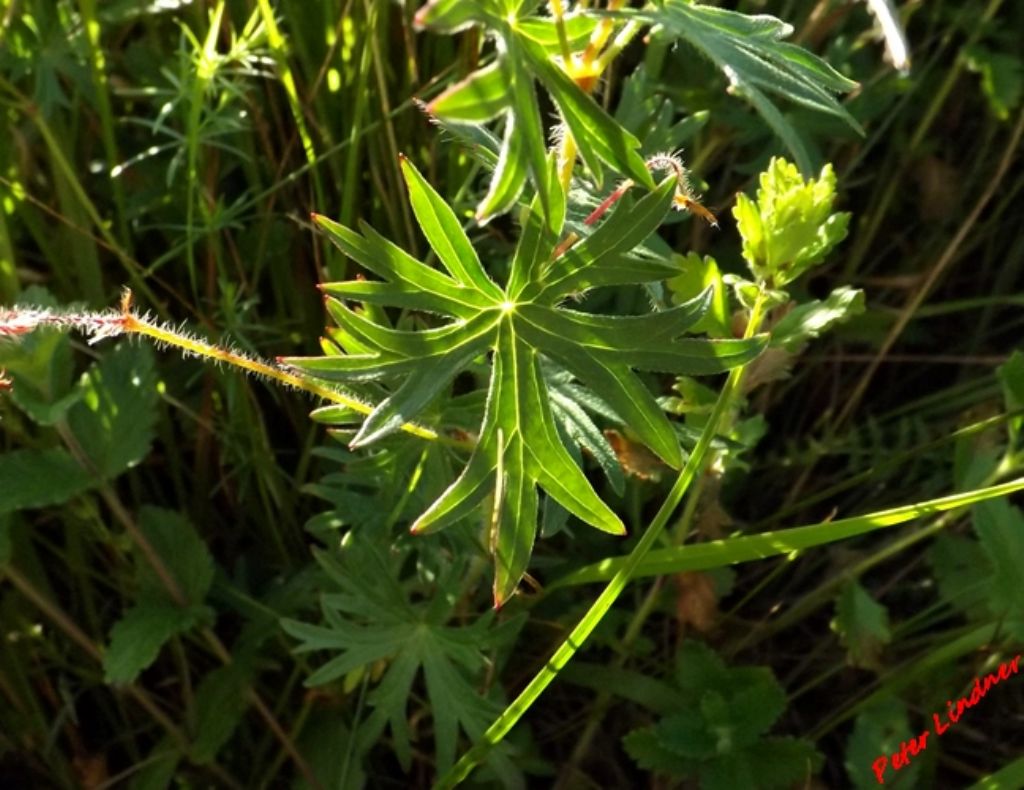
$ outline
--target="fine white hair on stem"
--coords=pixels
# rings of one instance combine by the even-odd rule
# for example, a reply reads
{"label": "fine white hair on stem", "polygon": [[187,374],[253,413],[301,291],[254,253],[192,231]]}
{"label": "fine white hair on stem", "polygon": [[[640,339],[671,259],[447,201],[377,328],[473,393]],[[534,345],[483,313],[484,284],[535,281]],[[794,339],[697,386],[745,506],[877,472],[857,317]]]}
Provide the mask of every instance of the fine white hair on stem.
{"label": "fine white hair on stem", "polygon": [[675,174],[677,183],[676,187],[677,193],[691,199],[696,199],[690,181],[688,171],[683,162],[680,152],[664,152],[655,154],[649,158],[646,163],[648,168],[653,171],[670,171]]}

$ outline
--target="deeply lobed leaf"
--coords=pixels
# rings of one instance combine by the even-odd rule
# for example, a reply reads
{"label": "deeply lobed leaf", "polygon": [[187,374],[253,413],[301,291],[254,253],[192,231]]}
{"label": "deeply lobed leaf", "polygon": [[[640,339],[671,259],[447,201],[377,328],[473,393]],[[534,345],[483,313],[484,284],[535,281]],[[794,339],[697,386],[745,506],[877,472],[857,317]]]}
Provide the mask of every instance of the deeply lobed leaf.
{"label": "deeply lobed leaf", "polygon": [[[330,311],[350,352],[288,361],[308,374],[333,381],[375,381],[390,392],[371,413],[349,444],[358,448],[386,438],[446,394],[456,376],[490,355],[490,380],[475,444],[461,475],[412,523],[413,532],[437,530],[466,517],[487,495],[492,495],[489,547],[495,558],[494,600],[498,606],[514,592],[527,567],[538,528],[539,488],[568,512],[596,528],[617,535],[625,532],[621,519],[601,500],[567,447],[552,405],[552,390],[541,361],[546,360],[583,383],[667,463],[678,466],[683,458],[674,428],[634,370],[648,370],[694,375],[720,372],[749,361],[763,349],[764,340],[711,340],[679,337],[703,318],[712,302],[710,290],[667,310],[636,316],[601,316],[564,308],[559,303],[570,290],[615,282],[650,280],[651,267],[634,270],[628,253],[654,232],[669,211],[676,188],[671,178],[636,202],[623,201],[592,234],[558,256],[566,203],[549,157],[546,202],[539,195],[525,214],[524,231],[513,259],[507,287],[503,289],[489,277],[454,213],[407,159],[401,163],[417,221],[447,274],[431,269],[363,227],[361,234],[318,216],[316,221],[339,247],[384,280],[326,283]],[[347,299],[430,311],[445,317],[446,323],[420,330],[401,330],[381,325],[343,303]],[[590,445],[603,450],[602,443],[590,437]],[[579,427],[578,414],[566,418]]]}

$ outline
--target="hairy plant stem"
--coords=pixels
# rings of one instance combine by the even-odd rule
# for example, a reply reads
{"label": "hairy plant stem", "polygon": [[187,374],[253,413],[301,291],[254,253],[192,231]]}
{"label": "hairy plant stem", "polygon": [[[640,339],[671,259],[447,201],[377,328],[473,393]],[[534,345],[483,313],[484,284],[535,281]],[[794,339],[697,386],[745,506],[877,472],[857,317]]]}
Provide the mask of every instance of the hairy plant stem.
{"label": "hairy plant stem", "polygon": [[[175,347],[187,354],[191,354],[215,361],[224,362],[247,372],[268,378],[282,385],[301,390],[331,402],[342,404],[364,415],[372,412],[373,407],[334,388],[316,383],[308,378],[266,361],[237,353],[229,349],[214,345],[198,339],[180,335],[168,329],[155,325],[128,313],[123,332],[147,336],[159,343]],[[470,443],[444,436],[429,428],[407,422],[402,429],[418,437],[466,449],[470,447]]]}
{"label": "hairy plant stem", "polygon": [[[648,528],[620,568],[569,635],[559,646],[553,655],[514,700],[491,725],[484,734],[435,785],[435,789],[453,788],[463,781],[524,715],[587,640],[627,586],[633,574],[652,547],[656,544],[683,497],[695,479],[704,469],[707,455],[722,419],[732,406],[739,389],[746,365],[731,370],[701,435],[665,500]],[[749,338],[755,335],[764,317],[764,292],[762,288],[752,309],[744,337]]]}
{"label": "hairy plant stem", "polygon": [[[330,402],[342,404],[361,414],[370,414],[374,407],[338,389],[318,383],[306,376],[274,363],[208,342],[166,325],[159,325],[132,309],[130,290],[124,289],[119,312],[59,312],[43,309],[24,308],[0,309],[0,336],[18,336],[39,328],[74,329],[91,336],[90,343],[124,334],[146,336],[157,344],[176,348],[186,356],[196,356],[210,361],[225,363],[244,371],[308,393]],[[407,422],[401,429],[418,437],[461,449],[472,450],[473,442],[443,435],[429,428]]]}

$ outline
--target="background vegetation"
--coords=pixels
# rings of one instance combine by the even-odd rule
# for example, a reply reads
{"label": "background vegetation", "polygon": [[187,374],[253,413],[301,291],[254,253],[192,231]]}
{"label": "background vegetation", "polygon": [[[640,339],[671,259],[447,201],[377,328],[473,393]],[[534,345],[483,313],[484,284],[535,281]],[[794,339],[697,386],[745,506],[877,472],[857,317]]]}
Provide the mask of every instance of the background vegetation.
{"label": "background vegetation", "polygon": [[[540,667],[594,597],[586,585],[520,596],[490,615],[490,564],[471,524],[414,542],[406,528],[433,498],[416,443],[378,453],[350,452],[310,419],[308,397],[134,342],[89,344],[42,331],[0,348],[15,387],[0,405],[0,786],[427,786]],[[427,252],[410,210],[397,154],[404,153],[468,223],[486,188],[478,161],[416,108],[477,67],[482,50],[477,30],[446,36],[414,31],[415,4],[378,0],[270,1],[6,0],[0,5],[0,304],[111,306],[125,284],[145,310],[262,357],[318,354],[326,317],[316,283],[353,277],[359,269],[312,229],[311,211],[353,226],[362,219],[414,254]],[[795,105],[781,104],[809,162],[835,164],[841,209],[852,213],[849,238],[794,294],[809,300],[850,284],[867,292],[867,310],[819,341],[759,359],[745,417],[733,426],[725,467],[703,478],[684,515],[697,541],[805,524],[916,502],[1019,475],[1024,359],[1013,354],[1022,325],[1024,237],[1020,232],[1024,9],[1017,3],[908,2],[899,9],[914,59],[906,75],[891,66],[865,3],[768,0],[722,4],[789,20],[797,41],[861,84],[843,103],[866,133]],[[1024,642],[1024,516],[1003,499],[817,550],[706,573],[676,573],[633,583],[590,643],[473,781],[594,787],[754,781],[757,786],[876,786],[870,763],[918,733]],[[649,153],[681,147],[722,227],[683,219],[660,233],[672,250],[713,255],[726,272],[743,272],[731,206],[773,156],[792,152],[695,50],[634,41],[617,61],[596,95]],[[963,787],[1003,768],[1000,787],[1024,785],[1024,684],[1003,684],[886,785]],[[629,549],[668,491],[667,469],[626,434],[610,435],[625,469],[624,493],[590,476],[631,530],[626,543],[546,512],[530,575],[545,583]],[[687,728],[712,729],[715,715],[748,721],[743,744],[693,754]],[[506,260],[516,235],[512,221],[502,218],[470,232],[482,255]],[[642,311],[646,294],[623,288],[598,305],[610,313]],[[695,689],[716,691],[719,709],[692,723]]]}

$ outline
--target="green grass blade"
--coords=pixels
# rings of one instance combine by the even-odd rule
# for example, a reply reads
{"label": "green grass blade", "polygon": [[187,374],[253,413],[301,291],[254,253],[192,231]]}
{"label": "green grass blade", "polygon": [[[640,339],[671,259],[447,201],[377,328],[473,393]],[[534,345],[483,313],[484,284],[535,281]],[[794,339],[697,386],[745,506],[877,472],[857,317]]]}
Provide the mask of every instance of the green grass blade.
{"label": "green grass blade", "polygon": [[[760,534],[651,551],[637,567],[635,577],[647,577],[714,568],[781,555],[839,541],[941,512],[964,507],[1024,489],[1024,477],[1009,482],[856,517]],[[625,563],[625,558],[612,558],[576,571],[551,584],[549,589],[610,579]]]}

